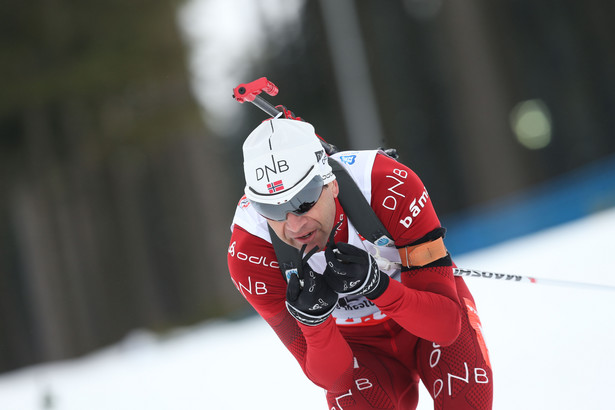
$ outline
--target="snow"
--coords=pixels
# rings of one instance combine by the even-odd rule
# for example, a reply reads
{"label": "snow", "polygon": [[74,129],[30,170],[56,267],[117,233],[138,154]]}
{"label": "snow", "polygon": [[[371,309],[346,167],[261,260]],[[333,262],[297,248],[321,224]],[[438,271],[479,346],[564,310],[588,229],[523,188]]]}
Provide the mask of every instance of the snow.
{"label": "snow", "polygon": [[[136,331],[120,343],[78,359],[39,365],[0,375],[0,410],[20,410],[57,409],[63,410],[182,409],[326,409],[323,392],[307,380],[292,357],[261,318],[252,317],[238,321],[216,320],[161,337],[145,331]],[[503,282],[468,277],[467,282],[475,296],[494,367],[495,409],[614,409],[615,405],[610,397],[613,384],[612,369],[615,364],[615,322],[612,317],[615,308],[614,291]],[[457,264],[462,267],[556,279],[615,285],[615,275],[608,259],[615,250],[615,208],[577,221],[456,258]],[[419,409],[432,409],[431,400],[423,388]]]}

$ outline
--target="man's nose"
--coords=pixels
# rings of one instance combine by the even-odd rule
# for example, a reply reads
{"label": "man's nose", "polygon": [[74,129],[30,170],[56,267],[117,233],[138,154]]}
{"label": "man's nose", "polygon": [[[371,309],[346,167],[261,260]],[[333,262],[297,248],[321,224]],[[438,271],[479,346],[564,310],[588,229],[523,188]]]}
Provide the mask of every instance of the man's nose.
{"label": "man's nose", "polygon": [[292,231],[290,232],[296,233],[300,232],[303,226],[305,225],[306,221],[305,217],[301,215],[297,215],[289,212],[287,215],[285,223],[286,223],[287,230]]}

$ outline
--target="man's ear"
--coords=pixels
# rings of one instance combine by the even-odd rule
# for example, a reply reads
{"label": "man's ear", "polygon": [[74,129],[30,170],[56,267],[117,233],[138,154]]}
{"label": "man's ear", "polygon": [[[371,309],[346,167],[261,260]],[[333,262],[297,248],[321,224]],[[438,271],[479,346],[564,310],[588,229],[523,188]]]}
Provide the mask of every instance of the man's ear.
{"label": "man's ear", "polygon": [[333,197],[336,199],[339,193],[339,187],[338,182],[337,180],[333,180],[329,185],[330,185],[330,189],[332,190]]}

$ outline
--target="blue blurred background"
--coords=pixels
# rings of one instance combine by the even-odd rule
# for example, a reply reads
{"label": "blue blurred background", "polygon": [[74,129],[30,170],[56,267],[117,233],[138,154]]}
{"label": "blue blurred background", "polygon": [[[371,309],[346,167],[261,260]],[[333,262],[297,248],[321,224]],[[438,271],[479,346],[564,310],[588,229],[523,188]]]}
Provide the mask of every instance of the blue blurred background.
{"label": "blue blurred background", "polygon": [[342,149],[393,147],[424,181],[447,233],[447,244],[454,256],[615,206],[615,27],[615,3],[599,1],[474,0],[465,2],[434,0],[243,0],[55,1],[7,1],[0,6],[0,76],[4,81],[0,102],[0,372],[34,363],[78,356],[120,339],[137,327],[159,332],[221,316],[240,315],[249,310],[227,275],[226,257],[232,214],[243,189],[241,146],[244,137],[266,116],[252,105],[233,102],[231,93],[234,86],[266,75],[281,91],[269,101],[284,105],[315,125],[319,134]]}

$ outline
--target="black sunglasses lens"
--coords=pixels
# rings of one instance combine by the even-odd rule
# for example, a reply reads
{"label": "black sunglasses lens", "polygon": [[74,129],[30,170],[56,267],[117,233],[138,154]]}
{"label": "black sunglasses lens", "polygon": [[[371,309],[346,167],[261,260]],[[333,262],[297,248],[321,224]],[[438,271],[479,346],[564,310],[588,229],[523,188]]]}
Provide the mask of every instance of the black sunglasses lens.
{"label": "black sunglasses lens", "polygon": [[315,201],[313,202],[305,202],[300,205],[295,211],[292,211],[292,213],[299,215],[303,214],[307,212],[313,208],[316,203]]}

